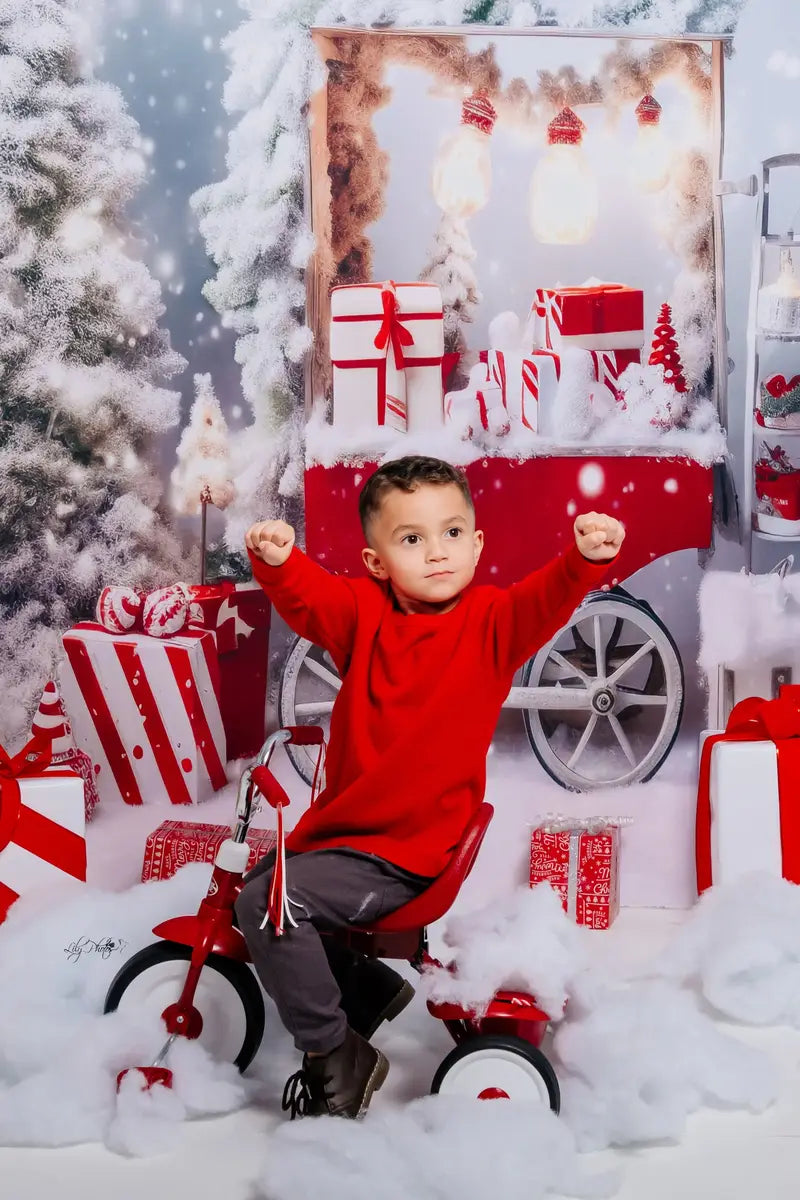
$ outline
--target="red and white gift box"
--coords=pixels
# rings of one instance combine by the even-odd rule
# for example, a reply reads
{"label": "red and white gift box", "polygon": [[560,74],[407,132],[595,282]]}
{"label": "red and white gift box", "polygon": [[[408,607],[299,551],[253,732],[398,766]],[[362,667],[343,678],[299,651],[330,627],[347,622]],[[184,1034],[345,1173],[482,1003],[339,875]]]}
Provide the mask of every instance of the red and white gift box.
{"label": "red and white gift box", "polygon": [[330,353],[333,370],[333,423],[336,427],[358,430],[388,425],[400,431],[417,432],[441,427],[444,421],[442,371],[444,332],[441,290],[433,283],[376,283],[335,286],[331,293]]}
{"label": "red and white gift box", "polygon": [[260,749],[266,737],[266,710],[269,636],[271,608],[263,589],[254,582],[235,584],[229,580],[213,584],[190,586],[190,625],[214,632],[220,679],[220,707],[226,739],[226,755],[228,760],[254,756]]}
{"label": "red and white gift box", "polygon": [[775,701],[753,697],[740,701],[731,711],[725,732],[707,737],[701,752],[696,821],[696,861],[698,894],[715,884],[726,884],[751,872],[764,872],[800,884],[800,694],[800,686],[783,686]]}
{"label": "red and white gift box", "polygon": [[595,929],[608,929],[619,911],[619,823],[609,823],[607,818],[590,819],[585,821],[564,818],[548,821],[531,832],[530,887],[547,882],[560,895],[565,911],[578,924]]}
{"label": "red and white gift box", "polygon": [[575,288],[538,289],[535,294],[529,327],[529,345],[558,352],[570,345],[596,351],[641,349],[645,342],[643,291],[625,285],[609,283]]}
{"label": "red and white gift box", "polygon": [[53,888],[69,878],[86,881],[84,782],[78,773],[65,767],[49,767],[49,749],[35,738],[12,759],[0,747],[0,923],[4,920],[10,907],[20,896]]}
{"label": "red and white gift box", "polygon": [[214,634],[194,628],[168,638],[157,638],[143,633],[115,634],[92,622],[79,623],[62,636],[66,655],[61,686],[75,741],[93,760],[101,801],[137,804],[168,798],[171,803],[188,804],[205,800],[227,782],[225,770],[226,742],[220,707],[220,681]]}
{"label": "red and white gift box", "polygon": [[592,360],[593,372],[595,379],[606,387],[614,399],[618,400],[619,390],[619,379],[624,370],[631,364],[641,362],[641,353],[639,349],[620,349],[608,351],[588,351]]}
{"label": "red and white gift box", "polygon": [[487,363],[489,381],[495,386],[500,388],[504,404],[511,422],[523,426],[533,432],[541,432],[540,410],[554,402],[561,369],[559,356],[551,351],[543,350],[525,354],[493,349],[481,353],[480,358]]}
{"label": "red and white gift box", "polygon": [[[186,864],[198,862],[213,863],[220,845],[231,833],[229,826],[166,820],[149,835],[146,844],[141,877],[143,881],[168,879]],[[247,866],[248,871],[266,854],[275,847],[276,839],[275,831],[250,828],[246,841],[251,850]]]}

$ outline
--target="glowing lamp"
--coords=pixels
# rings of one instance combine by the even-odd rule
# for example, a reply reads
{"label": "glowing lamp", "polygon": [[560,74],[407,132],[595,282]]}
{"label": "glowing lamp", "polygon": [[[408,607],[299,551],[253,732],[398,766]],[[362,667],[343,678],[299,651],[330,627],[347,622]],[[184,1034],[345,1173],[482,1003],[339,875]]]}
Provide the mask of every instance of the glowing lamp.
{"label": "glowing lamp", "polygon": [[642,191],[653,192],[663,189],[668,180],[672,153],[660,123],[662,108],[655,98],[648,94],[640,102],[635,111],[638,123],[638,131],[631,164],[631,175],[638,186]]}
{"label": "glowing lamp", "polygon": [[582,147],[584,125],[572,110],[566,106],[548,125],[548,150],[534,170],[530,192],[530,222],[535,238],[546,244],[581,244],[588,240],[596,224],[598,212],[598,195],[596,181],[585,159]]}
{"label": "glowing lamp", "polygon": [[461,122],[458,130],[442,142],[433,166],[432,186],[435,203],[446,213],[455,218],[466,219],[484,207],[488,201],[491,188],[490,138],[497,114],[484,90],[480,90],[463,100]]}

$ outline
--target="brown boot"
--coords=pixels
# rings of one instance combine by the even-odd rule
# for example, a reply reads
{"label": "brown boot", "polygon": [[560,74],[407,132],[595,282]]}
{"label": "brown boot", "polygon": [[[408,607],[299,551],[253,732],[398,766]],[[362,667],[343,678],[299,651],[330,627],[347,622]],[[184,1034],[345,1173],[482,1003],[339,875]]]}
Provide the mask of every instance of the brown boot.
{"label": "brown boot", "polygon": [[[365,1114],[374,1092],[380,1089],[388,1073],[389,1063],[384,1055],[358,1034],[348,1027],[344,1042],[335,1050],[324,1056],[304,1057],[303,1069],[288,1082],[284,1095],[283,1108],[292,1112],[290,1116],[327,1114],[359,1120]],[[299,1082],[290,1088],[296,1078]]]}

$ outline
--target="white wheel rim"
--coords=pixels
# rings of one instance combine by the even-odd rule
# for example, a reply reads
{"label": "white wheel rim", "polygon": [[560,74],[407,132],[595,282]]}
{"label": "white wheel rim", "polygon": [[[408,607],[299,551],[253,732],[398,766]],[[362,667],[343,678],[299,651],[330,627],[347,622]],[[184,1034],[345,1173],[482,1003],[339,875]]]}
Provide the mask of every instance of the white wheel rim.
{"label": "white wheel rim", "polygon": [[[280,694],[280,720],[282,725],[320,725],[324,730],[327,741],[333,704],[341,687],[341,679],[329,654],[306,639],[300,639],[293,648],[284,666]],[[304,780],[310,785],[314,777],[318,748],[287,744],[286,749],[294,765]]]}
{"label": "white wheel rim", "polygon": [[[630,784],[653,774],[669,750],[680,718],[683,693],[681,665],[671,641],[662,626],[641,606],[605,596],[594,598],[577,610],[567,625],[533,659],[526,675],[525,686],[544,688],[567,687],[585,693],[585,700],[570,713],[542,710],[556,730],[545,728],[542,712],[535,708],[527,709],[528,725],[537,754],[551,774],[567,787],[583,790]],[[577,630],[588,649],[593,662],[588,670],[568,661],[567,655],[575,652]],[[642,682],[658,663],[663,674],[663,686],[646,692]],[[620,620],[619,645],[611,649],[612,662],[608,662],[612,632]],[[637,730],[625,721],[625,711],[635,707],[641,710],[635,718]],[[607,703],[612,703],[607,712],[598,709]],[[598,757],[601,746],[607,752]]]}
{"label": "white wheel rim", "polygon": [[515,1101],[538,1102],[550,1107],[551,1103],[546,1081],[536,1066],[520,1054],[508,1049],[491,1049],[483,1048],[474,1050],[455,1061],[440,1083],[439,1094],[467,1096],[471,1098],[479,1098],[482,1093],[495,1089],[506,1094],[509,1099]]}
{"label": "white wheel rim", "polygon": [[[211,966],[206,966],[201,973],[195,994],[194,1005],[202,1016],[203,1026],[199,1042],[216,1061],[234,1063],[242,1050],[247,1030],[246,1012],[238,992],[225,976]],[[189,967],[188,960],[178,959],[157,963],[139,973],[123,992],[118,1007],[119,1011],[146,1012],[156,1018],[170,1005],[178,1000]]]}

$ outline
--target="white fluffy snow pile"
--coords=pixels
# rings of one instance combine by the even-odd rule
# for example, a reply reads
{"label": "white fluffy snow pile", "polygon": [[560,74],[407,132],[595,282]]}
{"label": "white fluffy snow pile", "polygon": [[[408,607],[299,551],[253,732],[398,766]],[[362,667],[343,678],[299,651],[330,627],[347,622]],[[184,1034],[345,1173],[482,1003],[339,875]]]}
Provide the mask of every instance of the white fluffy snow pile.
{"label": "white fluffy snow pile", "polygon": [[159,1152],[174,1143],[175,1123],[191,1115],[227,1112],[243,1105],[251,1088],[232,1066],[213,1063],[196,1043],[173,1047],[170,1064],[174,1071],[174,1088],[140,1091],[140,1075],[127,1076],[118,1099],[115,1076],[123,1069],[151,1063],[165,1038],[160,1023],[122,1013],[102,1015],[104,998],[111,981],[127,958],[152,940],[152,926],[175,913],[194,910],[207,885],[210,867],[192,864],[169,881],[141,885],[122,893],[106,893],[85,887],[44,913],[20,899],[0,929],[0,1145],[62,1145],[99,1140],[118,1151],[137,1155]]}
{"label": "white fluffy snow pile", "polygon": [[267,1200],[292,1200],[317,1194],[324,1179],[326,1193],[337,1200],[451,1200],[501,1195],[506,1200],[535,1200],[548,1195],[579,1197],[611,1196],[618,1181],[611,1173],[588,1175],[579,1161],[571,1131],[548,1110],[536,1105],[475,1102],[457,1097],[426,1097],[398,1111],[374,1110],[362,1126],[343,1121],[308,1121],[278,1129],[271,1143],[269,1161],[257,1192]]}
{"label": "white fluffy snow pile", "polygon": [[434,1001],[457,1003],[481,1012],[485,1009],[497,989],[504,988],[530,992],[536,996],[543,1011],[558,1021],[569,997],[588,982],[590,932],[567,919],[558,896],[548,885],[518,889],[505,904],[487,907],[480,911],[448,919],[444,939],[458,968],[457,972],[434,970],[427,977],[428,993]]}
{"label": "white fluffy snow pile", "polygon": [[696,986],[707,1003],[724,1016],[753,1025],[787,1025],[800,1029],[800,888],[784,880],[753,874],[729,885],[709,889],[690,914],[680,934],[657,963],[657,970],[665,979]]}
{"label": "white fluffy snow pile", "polygon": [[[725,946],[740,944],[729,915],[751,902],[753,891],[769,895],[768,881],[747,880],[740,894],[732,887],[722,901],[702,909],[707,914],[698,932],[693,921],[678,936],[669,958],[656,968],[665,978],[616,978],[592,963],[590,952],[597,949],[596,934],[573,925],[566,917],[556,894],[546,885],[519,891],[508,904],[461,917],[448,923],[446,939],[457,967],[457,978],[448,971],[433,971],[428,979],[432,998],[484,1006],[498,987],[532,991],[555,1024],[554,1061],[563,1092],[563,1119],[571,1126],[581,1151],[681,1137],[687,1115],[706,1104],[761,1110],[774,1100],[776,1084],[770,1062],[761,1054],[724,1033],[699,1007],[696,995],[685,986],[692,982],[690,969],[712,943],[723,956]],[[772,936],[761,934],[761,948],[772,967],[771,987],[788,986],[796,982],[795,956],[800,954],[800,925],[795,921],[793,935],[786,936],[800,904],[800,892],[789,884],[788,889],[760,909],[770,914]],[[748,977],[754,995],[761,986],[754,972]],[[704,988],[705,999],[714,1004],[713,993]]]}
{"label": "white fluffy snow pile", "polygon": [[[537,1107],[421,1099],[400,1108],[382,1095],[364,1124],[318,1121],[277,1129],[261,1194],[274,1200],[307,1194],[322,1168],[335,1194],[389,1200],[412,1194],[422,1200],[481,1195],[500,1181],[509,1200],[543,1196],[608,1194],[612,1180],[583,1174],[575,1151],[680,1138],[688,1115],[703,1105],[761,1110],[774,1099],[776,1087],[771,1061],[722,1029],[700,1005],[700,998],[726,1016],[757,1023],[800,1022],[800,891],[791,884],[753,877],[707,894],[668,950],[642,975],[624,977],[594,963],[603,952],[602,938],[572,925],[549,888],[522,889],[506,905],[452,920],[446,935],[460,977],[432,978],[433,990],[481,1005],[499,985],[531,989],[557,1019],[551,1055],[562,1085],[563,1109],[559,1122]],[[151,940],[151,927],[167,915],[192,909],[208,878],[208,866],[193,864],[165,883],[151,883],[113,894],[83,888],[49,912],[20,900],[0,930],[0,1145],[58,1145],[97,1140],[126,1154],[150,1154],[173,1146],[178,1122],[192,1115],[227,1112],[259,1097],[273,1110],[291,1060],[269,1033],[270,1080],[241,1079],[232,1067],[211,1063],[198,1045],[176,1043],[169,1062],[175,1073],[174,1090],[139,1091],[137,1075],[129,1076],[117,1098],[114,1077],[124,1067],[148,1064],[161,1044],[162,1031],[123,1014],[100,1015],[108,985],[124,959]],[[445,1053],[426,1036],[442,1032],[419,1005],[420,1028],[406,1047],[411,1059]],[[410,1078],[400,1094],[418,1098],[426,1084]]]}
{"label": "white fluffy snow pile", "polygon": [[800,643],[800,575],[791,574],[782,579],[775,573],[760,575],[716,571],[705,573],[699,593],[701,649],[698,659],[700,667],[709,675],[720,665],[736,668],[777,662]]}

